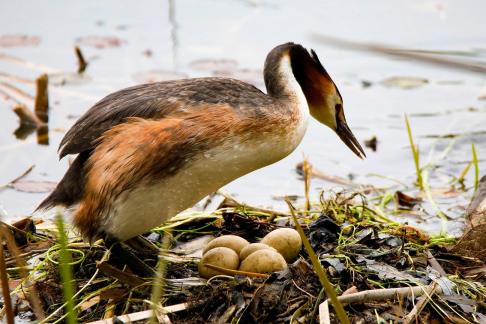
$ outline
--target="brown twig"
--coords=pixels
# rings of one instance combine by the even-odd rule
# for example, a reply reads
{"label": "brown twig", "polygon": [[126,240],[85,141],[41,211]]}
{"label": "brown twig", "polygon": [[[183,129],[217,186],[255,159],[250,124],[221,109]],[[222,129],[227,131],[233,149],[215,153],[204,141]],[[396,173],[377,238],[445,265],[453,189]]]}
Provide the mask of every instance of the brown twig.
{"label": "brown twig", "polygon": [[39,119],[45,123],[49,122],[48,121],[48,108],[49,104],[48,95],[48,74],[43,74],[37,78],[36,83],[36,88],[35,109],[35,113]]}
{"label": "brown twig", "polygon": [[0,235],[0,275],[2,291],[3,296],[4,308],[6,316],[6,323],[10,324],[14,324],[14,315],[12,307],[12,302],[10,296],[10,292],[8,276],[6,270],[5,257],[3,243],[3,235]]}
{"label": "brown twig", "polygon": [[35,166],[36,165],[31,165],[29,168],[20,175],[15,178],[7,183],[3,185],[0,185],[0,190],[10,187],[18,181],[25,177],[26,176],[32,171]]}
{"label": "brown twig", "polygon": [[267,274],[256,273],[237,270],[233,270],[225,268],[210,264],[205,264],[205,266],[211,269],[219,271],[225,274],[234,276],[235,275],[241,275],[251,277],[263,278],[267,278],[270,276]]}

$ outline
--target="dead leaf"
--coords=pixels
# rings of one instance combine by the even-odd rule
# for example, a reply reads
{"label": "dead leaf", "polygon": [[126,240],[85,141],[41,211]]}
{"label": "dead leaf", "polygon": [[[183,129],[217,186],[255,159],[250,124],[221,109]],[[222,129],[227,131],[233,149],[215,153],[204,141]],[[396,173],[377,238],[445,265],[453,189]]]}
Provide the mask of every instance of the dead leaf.
{"label": "dead leaf", "polygon": [[404,207],[410,209],[418,203],[421,202],[421,199],[414,197],[408,195],[400,191],[396,191],[396,193],[395,193],[398,203],[401,207]]}
{"label": "dead leaf", "polygon": [[114,36],[97,36],[91,35],[93,36],[88,36],[80,37],[76,39],[76,43],[80,45],[85,46],[93,47],[98,49],[102,49],[119,47],[127,42],[126,41]]}
{"label": "dead leaf", "polygon": [[14,47],[31,46],[35,46],[39,45],[40,41],[40,38],[36,36],[20,35],[3,35],[1,36],[0,37],[0,47]]}
{"label": "dead leaf", "polygon": [[394,267],[384,263],[362,257],[358,257],[357,260],[359,262],[366,262],[366,268],[368,271],[375,272],[381,280],[388,280],[386,279],[394,280],[398,280],[414,282],[418,282],[425,283],[424,279],[417,278],[405,272],[400,271]]}

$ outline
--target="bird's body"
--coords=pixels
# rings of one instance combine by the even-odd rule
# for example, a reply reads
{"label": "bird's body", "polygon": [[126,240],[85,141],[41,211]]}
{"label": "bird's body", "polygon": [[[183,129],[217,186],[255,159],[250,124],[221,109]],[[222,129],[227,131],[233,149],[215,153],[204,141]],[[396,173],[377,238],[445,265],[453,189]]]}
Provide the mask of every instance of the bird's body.
{"label": "bird's body", "polygon": [[[312,82],[340,98],[339,92],[330,90],[334,85],[318,61],[299,45],[288,43],[275,48],[268,56],[265,65],[265,79],[268,95],[252,86],[237,80],[222,78],[204,78],[162,82],[137,86],[116,92],[103,99],[90,109],[68,132],[61,143],[61,157],[70,154],[79,154],[54,192],[39,207],[46,208],[58,205],[75,206],[74,223],[83,235],[90,240],[105,234],[118,240],[124,240],[145,232],[193,205],[202,198],[230,182],[250,172],[278,161],[292,152],[303,139],[312,105],[325,104],[331,99],[306,86],[308,74],[321,72],[321,78],[316,73]],[[319,117],[323,119],[330,118],[327,113]],[[303,74],[296,69],[309,71]],[[343,114],[335,110],[334,115]],[[298,60],[300,54],[304,59]]]}

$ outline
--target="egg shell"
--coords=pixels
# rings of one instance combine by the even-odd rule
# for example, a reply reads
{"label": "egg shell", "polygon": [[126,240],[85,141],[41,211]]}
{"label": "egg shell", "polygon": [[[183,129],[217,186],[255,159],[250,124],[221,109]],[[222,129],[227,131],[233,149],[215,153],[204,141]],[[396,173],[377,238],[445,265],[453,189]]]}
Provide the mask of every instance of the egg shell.
{"label": "egg shell", "polygon": [[270,249],[262,249],[254,252],[245,258],[241,264],[239,270],[248,272],[261,273],[269,273],[283,270],[287,268],[287,264],[285,260],[282,255],[275,251]]}
{"label": "egg shell", "polygon": [[251,254],[256,251],[263,249],[270,249],[274,251],[276,251],[274,248],[268,245],[261,243],[251,243],[242,249],[239,255],[240,256],[240,260],[242,261]]}
{"label": "egg shell", "polygon": [[249,245],[249,242],[243,238],[240,237],[235,235],[224,235],[219,237],[218,237],[213,240],[209,242],[203,250],[203,255],[209,251],[210,250],[217,247],[225,247],[229,248],[233,250],[238,254],[240,253],[242,249],[248,245]]}
{"label": "egg shell", "polygon": [[201,260],[198,266],[198,270],[201,277],[206,278],[210,278],[214,276],[219,275],[226,274],[217,270],[211,269],[205,266],[205,264],[210,264],[232,270],[236,270],[239,265],[239,257],[237,253],[233,250],[229,248],[223,247],[215,247],[206,253]]}
{"label": "egg shell", "polygon": [[301,238],[299,234],[296,230],[289,228],[279,228],[267,234],[261,241],[261,243],[266,244],[274,248],[284,257],[287,262],[291,262],[295,260],[299,253],[302,247],[302,242]]}

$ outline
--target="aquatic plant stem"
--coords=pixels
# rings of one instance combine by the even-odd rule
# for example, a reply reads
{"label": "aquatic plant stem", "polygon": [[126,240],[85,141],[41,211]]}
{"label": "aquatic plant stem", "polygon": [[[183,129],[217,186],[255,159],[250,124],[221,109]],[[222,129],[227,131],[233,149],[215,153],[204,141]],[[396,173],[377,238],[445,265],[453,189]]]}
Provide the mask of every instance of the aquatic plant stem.
{"label": "aquatic plant stem", "polygon": [[163,252],[168,250],[170,244],[171,232],[167,230],[164,234],[161,247],[160,249],[159,258],[157,265],[156,274],[153,285],[151,298],[151,302],[153,313],[149,323],[157,323],[157,316],[163,309],[162,305],[159,306],[161,298],[164,292],[165,286],[165,280],[167,269],[167,260],[163,257]]}
{"label": "aquatic plant stem", "polygon": [[423,171],[423,189],[425,193],[427,198],[441,220],[441,235],[446,235],[447,233],[447,229],[448,217],[444,214],[446,213],[442,212],[434,200],[428,183],[428,170],[426,167]]}
{"label": "aquatic plant stem", "polygon": [[72,324],[77,323],[77,315],[74,309],[74,302],[73,298],[74,294],[74,290],[72,281],[71,260],[70,252],[67,247],[68,245],[68,239],[65,230],[64,226],[64,222],[60,213],[57,213],[56,218],[56,223],[59,234],[58,238],[60,247],[59,250],[59,266],[63,289],[64,298],[66,306],[67,322],[68,324]]}
{"label": "aquatic plant stem", "polygon": [[310,211],[310,185],[312,174],[312,165],[308,162],[306,158],[304,156],[303,167],[302,166],[304,180],[305,200],[305,211],[308,212]]}
{"label": "aquatic plant stem", "polygon": [[330,299],[335,310],[340,323],[345,324],[349,324],[350,322],[344,309],[342,305],[339,301],[335,290],[333,286],[330,282],[323,267],[313,249],[297,219],[294,209],[290,201],[286,198],[286,203],[288,204],[290,212],[296,228],[300,235],[304,246],[309,256],[313,266],[318,276],[322,286],[323,286],[329,299]]}
{"label": "aquatic plant stem", "polygon": [[409,141],[411,148],[415,166],[417,179],[417,184],[421,190],[422,188],[423,190],[423,183],[422,174],[420,166],[420,154],[418,146],[414,144],[412,132],[409,120],[407,114],[404,114],[405,118],[406,125]]}
{"label": "aquatic plant stem", "polygon": [[479,185],[479,172],[478,159],[476,150],[475,145],[473,142],[471,145],[472,147],[473,163],[475,171],[474,186],[474,194],[477,190]]}

